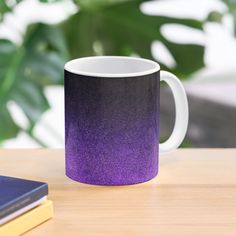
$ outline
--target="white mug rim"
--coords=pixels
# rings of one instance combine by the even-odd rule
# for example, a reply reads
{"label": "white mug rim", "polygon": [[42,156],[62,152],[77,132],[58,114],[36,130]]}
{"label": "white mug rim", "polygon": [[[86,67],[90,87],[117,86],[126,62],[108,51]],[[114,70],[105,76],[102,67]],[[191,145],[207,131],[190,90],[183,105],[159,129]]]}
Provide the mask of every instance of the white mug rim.
{"label": "white mug rim", "polygon": [[[148,75],[155,73],[159,71],[160,71],[160,65],[156,62],[149,59],[141,58],[137,57],[121,56],[90,56],[88,57],[83,57],[71,60],[66,63],[64,67],[64,70],[74,74],[93,77],[105,77],[113,78],[136,77]],[[126,60],[132,62],[147,64],[145,65],[150,67],[149,69],[145,69],[137,72],[119,73],[104,73],[88,71],[84,71],[80,69],[77,68],[79,63],[87,62],[92,63],[96,60],[104,60],[102,59],[121,60]]]}

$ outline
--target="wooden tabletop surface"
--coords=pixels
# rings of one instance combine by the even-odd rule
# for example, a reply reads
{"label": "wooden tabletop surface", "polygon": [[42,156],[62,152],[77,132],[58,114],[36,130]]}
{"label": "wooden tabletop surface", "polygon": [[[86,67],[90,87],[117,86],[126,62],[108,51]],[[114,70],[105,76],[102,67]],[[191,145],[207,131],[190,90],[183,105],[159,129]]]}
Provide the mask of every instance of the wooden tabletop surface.
{"label": "wooden tabletop surface", "polygon": [[137,185],[117,187],[104,187],[81,184],[68,179],[64,173],[64,150],[35,149],[31,150],[1,150],[0,151],[0,174],[49,182],[50,199],[54,201],[55,217],[25,234],[29,236],[67,236],[74,235],[82,236],[103,235],[116,236],[137,236],[141,235],[152,236],[172,235],[189,236],[200,236],[204,235],[225,236],[236,235],[236,149],[180,149],[172,153],[161,156],[160,161],[160,169],[158,177],[146,183]]}

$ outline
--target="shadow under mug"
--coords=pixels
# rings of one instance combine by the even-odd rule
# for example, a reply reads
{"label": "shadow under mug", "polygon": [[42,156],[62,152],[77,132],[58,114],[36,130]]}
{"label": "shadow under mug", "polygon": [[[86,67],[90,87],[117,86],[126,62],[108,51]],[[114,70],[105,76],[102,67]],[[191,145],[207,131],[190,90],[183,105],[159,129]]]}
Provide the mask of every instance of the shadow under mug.
{"label": "shadow under mug", "polygon": [[[159,64],[153,61],[141,58],[112,56],[99,56],[80,58],[67,62],[65,66],[65,135],[66,175],[74,180],[84,183],[99,185],[126,185],[144,182],[154,178],[158,172],[158,154],[175,149],[180,145],[186,133],[188,121],[188,105],[186,95],[182,84],[173,74],[160,70]],[[176,114],[175,126],[170,137],[166,142],[159,144],[160,96],[160,81],[165,81],[170,87],[174,95]]]}

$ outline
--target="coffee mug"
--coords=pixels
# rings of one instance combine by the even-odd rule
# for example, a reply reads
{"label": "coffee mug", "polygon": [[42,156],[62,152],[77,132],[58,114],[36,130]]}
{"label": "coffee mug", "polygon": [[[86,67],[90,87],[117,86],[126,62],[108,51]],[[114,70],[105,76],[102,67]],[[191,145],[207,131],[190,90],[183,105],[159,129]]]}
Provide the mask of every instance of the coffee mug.
{"label": "coffee mug", "polygon": [[[158,161],[159,153],[164,153],[177,148],[183,140],[187,129],[188,119],[188,105],[186,95],[183,86],[176,76],[168,72],[161,71],[158,63],[147,59],[117,56],[96,56],[76,59],[70,61],[65,64],[65,142],[66,168],[66,175],[73,180],[83,183],[98,185],[127,185],[145,182],[155,177],[158,172]],[[169,139],[163,143],[159,145],[160,95],[160,81],[165,81],[170,87],[174,95],[176,114],[175,126]]]}

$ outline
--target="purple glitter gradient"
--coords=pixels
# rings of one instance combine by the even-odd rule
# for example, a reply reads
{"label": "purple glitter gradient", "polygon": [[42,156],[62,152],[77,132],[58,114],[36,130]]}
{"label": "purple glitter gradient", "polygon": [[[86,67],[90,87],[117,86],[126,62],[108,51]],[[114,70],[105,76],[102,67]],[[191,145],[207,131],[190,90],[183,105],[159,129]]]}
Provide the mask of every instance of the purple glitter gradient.
{"label": "purple glitter gradient", "polygon": [[159,120],[160,75],[159,72],[149,75],[139,77],[121,78],[110,78],[90,77],[78,75],[65,71],[65,135],[66,157],[66,175],[74,180],[84,183],[99,185],[126,185],[139,183],[147,181],[156,176],[158,171]]}

